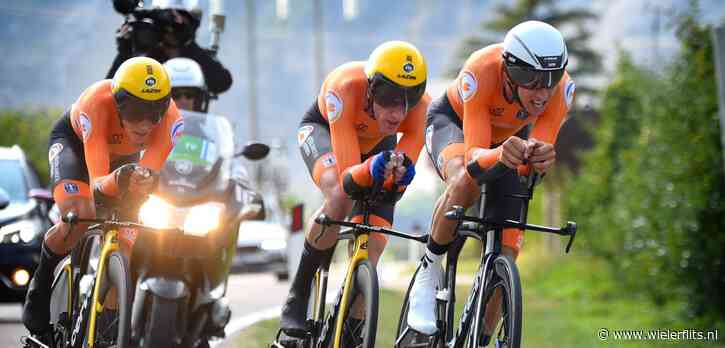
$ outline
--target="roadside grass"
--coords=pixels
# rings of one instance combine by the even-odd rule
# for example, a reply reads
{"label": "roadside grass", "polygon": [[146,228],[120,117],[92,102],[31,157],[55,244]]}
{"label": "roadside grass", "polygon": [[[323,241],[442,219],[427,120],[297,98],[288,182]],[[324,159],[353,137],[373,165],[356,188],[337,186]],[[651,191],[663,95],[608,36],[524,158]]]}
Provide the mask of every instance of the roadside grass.
{"label": "roadside grass", "polygon": [[[631,295],[619,288],[608,268],[602,261],[578,254],[574,250],[571,255],[562,256],[539,250],[542,248],[530,248],[520,256],[518,263],[522,279],[522,287],[524,295],[524,322],[523,347],[551,348],[574,347],[578,348],[589,347],[725,347],[723,340],[724,330],[720,330],[717,342],[680,339],[658,340],[627,340],[615,338],[616,330],[681,330],[694,328],[692,324],[683,322],[676,317],[680,308],[673,306],[663,308],[657,307],[645,298]],[[398,320],[404,289],[381,289],[379,320],[377,342],[377,347],[392,347]],[[278,327],[278,318],[261,322],[244,330],[232,340],[231,347],[240,348],[267,347],[273,340]],[[458,319],[462,305],[465,301],[469,285],[459,285],[457,293]],[[461,262],[461,274],[471,274],[478,264],[476,260]],[[527,235],[529,246],[544,243],[543,237]],[[598,334],[601,329],[607,329],[609,334],[606,340],[599,339]],[[720,327],[700,329],[725,329],[725,325]]]}

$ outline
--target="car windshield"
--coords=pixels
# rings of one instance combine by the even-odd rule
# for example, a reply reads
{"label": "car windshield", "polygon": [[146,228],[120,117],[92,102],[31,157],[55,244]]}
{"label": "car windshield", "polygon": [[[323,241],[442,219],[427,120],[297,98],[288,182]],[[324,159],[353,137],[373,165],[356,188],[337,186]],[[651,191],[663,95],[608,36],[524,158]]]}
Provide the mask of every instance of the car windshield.
{"label": "car windshield", "polygon": [[0,187],[6,192],[9,197],[10,201],[26,201],[28,189],[23,174],[23,170],[18,160],[0,160]]}

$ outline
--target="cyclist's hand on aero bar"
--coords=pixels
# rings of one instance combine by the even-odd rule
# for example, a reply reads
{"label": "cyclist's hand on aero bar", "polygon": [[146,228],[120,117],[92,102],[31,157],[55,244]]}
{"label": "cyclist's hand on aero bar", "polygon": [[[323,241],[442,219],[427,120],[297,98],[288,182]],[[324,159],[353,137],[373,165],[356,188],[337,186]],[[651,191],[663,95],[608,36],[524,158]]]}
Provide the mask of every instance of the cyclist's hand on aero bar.
{"label": "cyclist's hand on aero bar", "polygon": [[502,153],[499,161],[509,168],[514,169],[523,164],[526,158],[526,151],[528,146],[528,142],[520,138],[515,136],[511,136],[503,143],[502,148]]}
{"label": "cyclist's hand on aero bar", "polygon": [[552,166],[555,161],[556,152],[553,145],[532,138],[528,141],[527,152],[528,156],[527,157],[528,161],[538,173],[542,174],[548,170]]}
{"label": "cyclist's hand on aero bar", "polygon": [[130,175],[129,186],[129,192],[135,195],[143,195],[150,194],[153,188],[154,184],[154,177],[149,169],[141,166],[136,166],[134,170]]}
{"label": "cyclist's hand on aero bar", "polygon": [[114,171],[119,190],[122,192],[127,192],[135,196],[142,196],[151,193],[155,185],[155,177],[149,169],[134,163],[129,163],[118,168]]}
{"label": "cyclist's hand on aero bar", "polygon": [[412,160],[403,153],[402,152],[398,154],[395,170],[395,177],[397,184],[405,186],[410,185],[416,173],[415,170],[415,166]]}
{"label": "cyclist's hand on aero bar", "polygon": [[385,151],[374,155],[374,156],[370,165],[370,174],[374,182],[383,182],[390,172],[388,169],[392,151]]}

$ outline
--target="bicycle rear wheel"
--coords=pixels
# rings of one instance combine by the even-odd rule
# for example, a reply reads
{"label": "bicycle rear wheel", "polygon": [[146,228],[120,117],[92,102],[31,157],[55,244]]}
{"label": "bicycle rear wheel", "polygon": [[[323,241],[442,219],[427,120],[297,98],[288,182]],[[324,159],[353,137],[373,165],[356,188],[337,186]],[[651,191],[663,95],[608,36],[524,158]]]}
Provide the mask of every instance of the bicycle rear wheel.
{"label": "bicycle rear wheel", "polygon": [[[500,255],[494,260],[492,268],[487,273],[487,280],[485,289],[479,293],[479,298],[477,299],[475,320],[469,332],[467,347],[472,348],[484,347],[483,339],[485,322],[485,313],[487,305],[494,297],[494,293],[500,293],[501,302],[500,311],[501,315],[496,320],[496,325],[492,333],[491,341],[496,340],[501,344],[497,346],[508,348],[520,348],[521,344],[522,318],[522,297],[521,284],[517,267],[513,261],[504,255]],[[493,306],[488,310],[494,310]]]}
{"label": "bicycle rear wheel", "polygon": [[130,278],[125,257],[119,251],[114,251],[109,256],[106,263],[106,271],[100,287],[99,299],[104,299],[111,288],[115,288],[117,311],[115,314],[105,313],[98,313],[96,316],[95,326],[91,328],[89,319],[86,335],[86,340],[90,339],[90,332],[93,331],[94,347],[107,347],[124,348],[129,347],[130,319],[131,313],[130,298]]}
{"label": "bicycle rear wheel", "polygon": [[[346,307],[347,311],[337,314],[343,316],[343,328],[342,332],[337,332],[333,330],[334,334],[329,341],[329,347],[335,347],[335,338],[340,336],[340,346],[336,348],[371,348],[375,347],[377,325],[378,305],[378,280],[375,268],[366,260],[357,264],[352,274],[353,279],[351,283],[349,302]],[[357,319],[353,317],[352,305],[359,296],[364,303],[364,314],[362,320]]]}
{"label": "bicycle rear wheel", "polygon": [[[422,334],[410,329],[407,324],[408,313],[410,304],[410,293],[413,284],[418,274],[419,266],[414,274],[404,297],[404,301],[402,305],[397,330],[395,348],[414,348],[418,347],[441,348],[445,346],[445,340],[440,329],[435,336],[429,336]],[[441,303],[437,301],[436,308],[438,321],[443,319],[445,314],[445,306]],[[443,282],[442,277],[437,285],[437,289],[441,289]]]}

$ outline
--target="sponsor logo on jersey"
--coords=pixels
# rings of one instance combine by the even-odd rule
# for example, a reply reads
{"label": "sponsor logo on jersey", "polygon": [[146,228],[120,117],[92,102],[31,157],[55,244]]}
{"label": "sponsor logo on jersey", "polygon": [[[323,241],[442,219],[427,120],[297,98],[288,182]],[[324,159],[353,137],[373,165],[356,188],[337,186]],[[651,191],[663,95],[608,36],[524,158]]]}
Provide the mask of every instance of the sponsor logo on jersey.
{"label": "sponsor logo on jersey", "polygon": [[327,153],[320,158],[322,164],[324,168],[328,168],[334,166],[336,163],[336,159],[333,153]]}
{"label": "sponsor logo on jersey", "polygon": [[575,89],[575,84],[572,80],[568,80],[566,85],[565,88],[565,99],[567,107],[567,108],[571,108],[571,103],[572,105]]}
{"label": "sponsor logo on jersey", "polygon": [[298,134],[298,145],[300,145],[301,146],[310,135],[314,129],[314,127],[310,125],[307,125],[300,128],[299,127]]}
{"label": "sponsor logo on jersey", "polygon": [[108,143],[110,144],[117,145],[122,143],[123,139],[123,134],[112,134],[110,138]]}
{"label": "sponsor logo on jersey", "polygon": [[469,71],[463,71],[461,75],[459,80],[458,91],[460,98],[465,102],[471,99],[475,94],[477,90],[477,81],[474,75]]}
{"label": "sponsor logo on jersey", "polygon": [[339,118],[342,114],[343,110],[343,103],[341,99],[333,90],[328,90],[325,96],[325,101],[327,116],[329,122],[333,122]]}
{"label": "sponsor logo on jersey", "polygon": [[72,183],[65,183],[64,186],[64,191],[69,194],[76,194],[80,192],[79,188],[76,184]]}
{"label": "sponsor logo on jersey", "polygon": [[174,122],[174,123],[171,128],[170,134],[172,145],[175,145],[176,143],[177,138],[182,134],[184,128],[184,124],[183,119],[179,119]]}
{"label": "sponsor logo on jersey", "polygon": [[84,142],[89,138],[92,132],[92,124],[90,119],[85,113],[81,112],[79,116],[79,121],[81,129],[82,137]]}
{"label": "sponsor logo on jersey", "polygon": [[368,129],[368,125],[364,123],[360,123],[355,125],[355,130],[356,128],[357,133],[363,133]]}
{"label": "sponsor logo on jersey", "polygon": [[516,117],[517,119],[521,120],[525,120],[529,117],[529,113],[525,110],[521,109],[517,112]]}
{"label": "sponsor logo on jersey", "polygon": [[63,145],[60,143],[55,143],[49,148],[48,159],[49,157],[49,162],[53,162],[53,161],[60,153],[63,149]]}
{"label": "sponsor logo on jersey", "polygon": [[504,111],[505,109],[501,107],[490,107],[489,110],[490,114],[497,117],[503,116]]}

